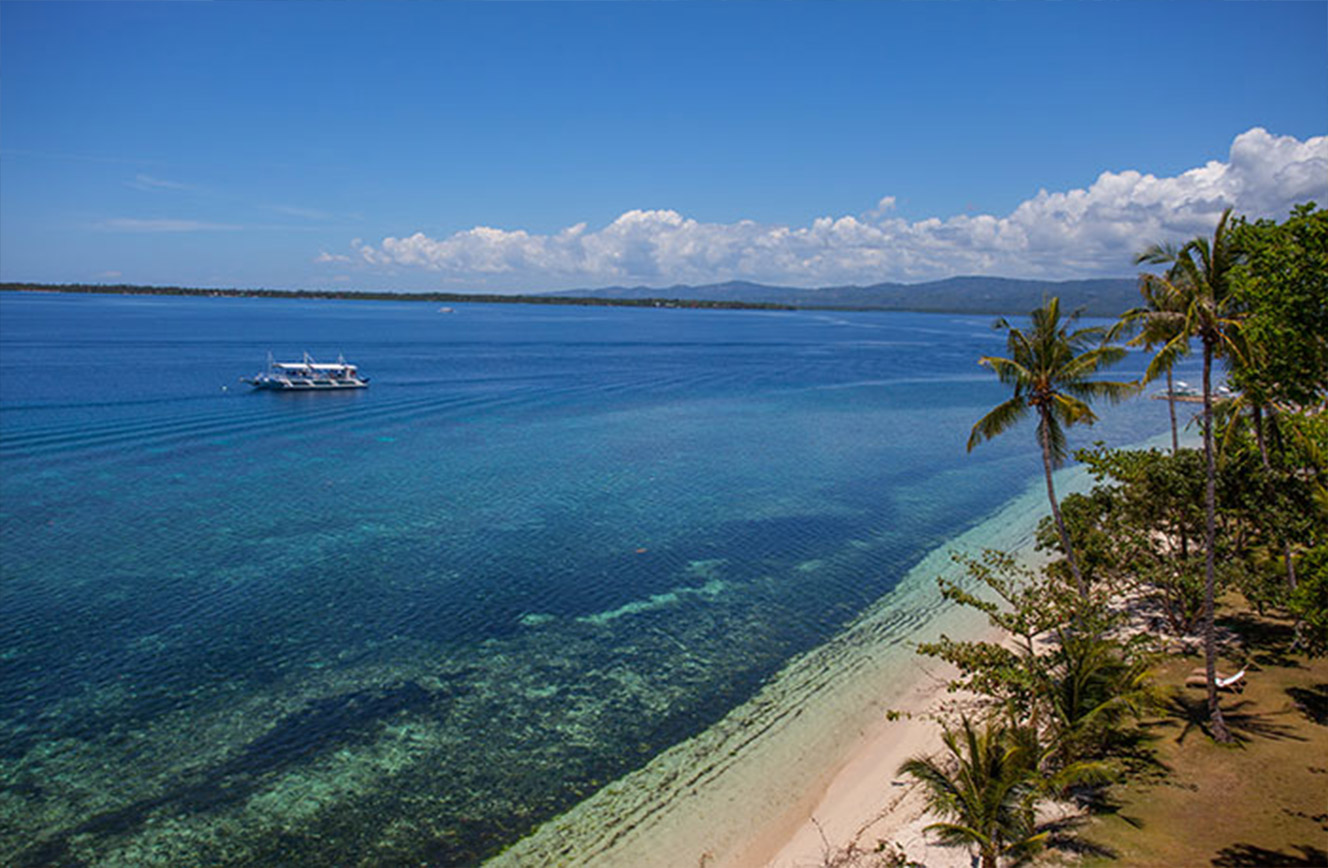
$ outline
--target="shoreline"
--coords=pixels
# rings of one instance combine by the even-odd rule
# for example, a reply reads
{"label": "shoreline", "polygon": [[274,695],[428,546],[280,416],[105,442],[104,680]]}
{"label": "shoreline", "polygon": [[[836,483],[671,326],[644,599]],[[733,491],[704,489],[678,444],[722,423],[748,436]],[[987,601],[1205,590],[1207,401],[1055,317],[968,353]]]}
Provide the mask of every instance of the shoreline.
{"label": "shoreline", "polygon": [[[663,752],[644,767],[613,782],[569,810],[548,821],[485,864],[493,866],[566,865],[678,866],[683,865],[796,868],[822,864],[827,854],[852,844],[871,851],[879,840],[900,840],[916,859],[925,847],[921,801],[894,773],[904,759],[940,748],[939,729],[927,714],[942,701],[952,674],[942,662],[916,656],[913,645],[947,634],[969,637],[992,635],[984,614],[943,601],[936,590],[935,576],[963,579],[963,569],[951,561],[951,552],[977,553],[984,548],[999,548],[1033,560],[1035,526],[1048,511],[1044,482],[1038,478],[982,521],[927,554],[885,595],[830,641],[795,658],[752,697],[706,731]],[[1092,487],[1086,469],[1077,465],[1057,472],[1058,497]],[[967,854],[956,849],[930,848],[926,855],[929,865],[968,865]],[[1136,446],[1169,442],[1169,433]]]}

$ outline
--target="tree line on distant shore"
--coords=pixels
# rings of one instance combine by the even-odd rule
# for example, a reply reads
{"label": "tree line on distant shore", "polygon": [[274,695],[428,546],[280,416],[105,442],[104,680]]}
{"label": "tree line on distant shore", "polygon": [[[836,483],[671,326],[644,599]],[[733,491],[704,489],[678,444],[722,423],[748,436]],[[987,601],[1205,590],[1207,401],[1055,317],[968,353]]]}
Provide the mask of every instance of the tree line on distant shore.
{"label": "tree line on distant shore", "polygon": [[321,299],[367,301],[426,302],[448,304],[478,303],[493,304],[527,304],[667,308],[716,309],[794,310],[795,306],[787,304],[694,299],[585,297],[552,295],[518,295],[463,293],[407,293],[379,291],[303,290],[165,287],[156,286],[84,284],[50,284],[7,282],[0,284],[0,291],[15,291],[134,295],[289,299]]}
{"label": "tree line on distant shore", "polygon": [[[1067,840],[1068,824],[1038,822],[1037,806],[1049,799],[1069,799],[1092,809],[1106,787],[1138,769],[1148,753],[1137,724],[1160,702],[1146,675],[1169,640],[1199,632],[1203,651],[1208,733],[1216,742],[1232,742],[1220,695],[1233,679],[1220,673],[1214,611],[1217,594],[1233,588],[1258,610],[1280,609],[1296,621],[1290,653],[1328,655],[1328,210],[1299,205],[1284,222],[1235,220],[1225,211],[1211,236],[1146,248],[1135,261],[1163,269],[1140,275],[1141,303],[1111,327],[1078,328],[1053,297],[1033,313],[1027,329],[996,322],[1007,334],[1007,356],[981,359],[1013,393],[974,425],[968,448],[1008,430],[1021,418],[1033,415],[1053,517],[1039,528],[1038,545],[1055,556],[1042,570],[1030,570],[1002,551],[961,559],[980,594],[942,578],[945,597],[984,612],[1006,642],[939,640],[918,650],[958,666],[956,686],[978,695],[982,710],[944,725],[945,757],[917,757],[900,768],[923,784],[939,821],[928,828],[945,844],[969,846],[985,868],[1025,859],[1050,844],[1086,851],[1092,845]],[[1094,422],[1093,401],[1117,401],[1163,375],[1196,345],[1203,358],[1202,450],[1179,448],[1170,378],[1172,450],[1113,450],[1101,445],[1075,453],[1099,484],[1090,492],[1057,501],[1051,472],[1066,458],[1064,427]],[[1125,355],[1124,342],[1154,354],[1142,380],[1132,383],[1105,381],[1094,376]],[[1143,602],[1162,615],[1140,632],[1122,601]],[[1214,391],[1213,370],[1224,365],[1235,393],[1219,398]]]}

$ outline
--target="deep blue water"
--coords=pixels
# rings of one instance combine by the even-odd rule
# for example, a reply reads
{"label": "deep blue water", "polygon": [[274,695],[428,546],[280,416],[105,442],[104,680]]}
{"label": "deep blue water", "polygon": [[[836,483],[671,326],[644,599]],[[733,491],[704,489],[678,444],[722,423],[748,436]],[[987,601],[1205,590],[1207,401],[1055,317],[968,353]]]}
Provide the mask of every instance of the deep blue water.
{"label": "deep blue water", "polygon": [[[978,521],[1038,476],[1031,426],[964,454],[971,423],[1006,396],[976,358],[1004,350],[988,318],[896,313],[800,313],[465,305],[448,315],[429,304],[2,293],[0,309],[0,864],[469,864],[719,718],[797,653],[822,642],[895,583],[925,552]],[[350,359],[373,379],[368,391],[292,396],[248,391],[236,378],[257,372],[267,354]],[[1075,441],[1132,442],[1166,428],[1165,404],[1140,399],[1100,411],[1104,421]]]}

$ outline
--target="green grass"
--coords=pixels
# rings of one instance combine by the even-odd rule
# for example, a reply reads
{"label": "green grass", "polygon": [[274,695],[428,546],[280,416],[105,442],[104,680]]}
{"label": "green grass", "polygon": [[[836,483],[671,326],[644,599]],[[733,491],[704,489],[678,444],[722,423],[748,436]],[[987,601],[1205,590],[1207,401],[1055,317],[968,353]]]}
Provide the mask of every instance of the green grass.
{"label": "green grass", "polygon": [[1286,654],[1293,633],[1290,621],[1224,605],[1219,621],[1242,637],[1239,646],[1229,645],[1218,669],[1228,674],[1246,666],[1250,670],[1244,694],[1223,694],[1223,713],[1237,742],[1233,747],[1216,744],[1207,734],[1206,692],[1183,684],[1191,670],[1203,664],[1198,655],[1170,658],[1156,673],[1167,700],[1164,712],[1145,723],[1158,764],[1132,774],[1127,783],[1114,787],[1107,812],[1096,816],[1083,836],[1115,853],[1115,857],[1095,857],[1090,866],[1328,866],[1328,659]]}

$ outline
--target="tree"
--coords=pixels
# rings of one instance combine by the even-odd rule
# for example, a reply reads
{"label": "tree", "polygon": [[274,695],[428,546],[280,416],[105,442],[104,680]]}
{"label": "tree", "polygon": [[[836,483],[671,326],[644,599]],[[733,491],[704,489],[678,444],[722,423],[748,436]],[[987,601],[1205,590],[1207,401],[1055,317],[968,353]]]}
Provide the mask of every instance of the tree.
{"label": "tree", "polygon": [[1035,752],[1023,734],[1010,727],[990,721],[979,729],[965,716],[957,729],[946,727],[942,740],[949,754],[947,763],[927,757],[914,757],[900,766],[899,772],[914,777],[924,785],[931,810],[948,820],[927,826],[925,831],[936,832],[944,845],[969,845],[977,850],[982,868],[997,868],[1001,856],[1024,857],[1040,849],[1048,835],[1037,831],[1035,817]]}
{"label": "tree", "polygon": [[1078,312],[1061,319],[1059,299],[1054,297],[1043,306],[1031,312],[1031,325],[1027,331],[1012,326],[1003,318],[994,323],[996,329],[1008,329],[1007,344],[1008,357],[982,357],[978,363],[991,368],[1005,385],[1013,386],[1013,396],[990,411],[974,425],[966,448],[970,451],[981,441],[998,436],[1033,410],[1037,417],[1036,437],[1041,449],[1048,496],[1077,590],[1086,599],[1088,591],[1062,518],[1054,489],[1053,470],[1062,464],[1066,455],[1064,427],[1097,421],[1088,403],[1101,397],[1115,403],[1135,389],[1133,384],[1090,379],[1094,374],[1125,357],[1125,349],[1104,343],[1109,332],[1101,327],[1072,329],[1078,318]]}
{"label": "tree", "polygon": [[1006,635],[1005,640],[955,640],[943,635],[939,641],[919,644],[917,652],[949,662],[960,672],[950,689],[972,692],[991,700],[993,710],[1032,739],[1035,756],[1033,763],[1045,791],[1057,794],[1071,786],[1105,781],[1114,774],[1110,761],[1127,717],[1138,713],[1151,695],[1144,678],[1152,660],[1147,637],[1111,638],[1125,618],[1109,604],[1110,592],[1095,585],[1084,600],[1060,578],[1023,567],[1008,553],[986,549],[978,559],[956,555],[955,560],[966,568],[971,584],[986,586],[982,593],[972,593],[957,583],[938,577],[943,597],[984,613],[992,626]]}
{"label": "tree", "polygon": [[[1328,390],[1328,212],[1310,203],[1296,207],[1284,224],[1262,219],[1254,223],[1238,220],[1232,230],[1232,246],[1242,253],[1243,261],[1232,270],[1232,296],[1244,313],[1241,334],[1243,352],[1232,378],[1240,393],[1240,409],[1250,410],[1255,438],[1265,471],[1273,472],[1263,422],[1275,426],[1282,413],[1319,404]],[[1293,546],[1285,536],[1280,540],[1288,590],[1294,591],[1297,584]],[[1228,433],[1238,432],[1240,424],[1228,424]]]}
{"label": "tree", "polygon": [[[1204,464],[1202,452],[1188,448],[1172,454],[1157,450],[1120,450],[1097,446],[1074,453],[1098,484],[1087,494],[1071,494],[1061,504],[1067,527],[1086,572],[1093,579],[1133,594],[1141,593],[1159,605],[1171,631],[1180,636],[1191,632],[1201,622],[1204,600],[1204,554],[1188,542],[1204,536]],[[1045,519],[1038,529],[1038,549],[1061,550],[1056,529]]]}
{"label": "tree", "polygon": [[[1178,429],[1176,414],[1173,369],[1179,358],[1189,352],[1188,341],[1175,341],[1180,323],[1177,317],[1168,315],[1178,312],[1168,308],[1178,303],[1178,298],[1158,291],[1158,287],[1150,280],[1141,280],[1139,289],[1145,305],[1126,312],[1115,330],[1119,334],[1134,333],[1129,345],[1142,347],[1147,351],[1158,350],[1148,371],[1154,376],[1165,372],[1173,454],[1179,452]],[[1150,378],[1146,375],[1143,382],[1149,382]]]}
{"label": "tree", "polygon": [[1321,402],[1328,389],[1328,210],[1317,209],[1313,202],[1295,207],[1287,220],[1280,224],[1265,219],[1255,222],[1237,221],[1232,230],[1232,246],[1241,253],[1242,261],[1233,268],[1231,278],[1233,299],[1247,312],[1242,330],[1247,340],[1261,349],[1239,374],[1236,384],[1246,389],[1248,381],[1257,381],[1270,401],[1306,407]]}
{"label": "tree", "polygon": [[1179,352],[1179,347],[1197,336],[1203,347],[1203,436],[1206,470],[1205,506],[1206,510],[1205,606],[1203,623],[1209,711],[1213,737],[1222,743],[1233,740],[1222,716],[1216,683],[1215,586],[1216,510],[1216,467],[1214,453],[1212,367],[1214,359],[1236,354],[1239,323],[1231,293],[1231,275],[1239,256],[1230,243],[1228,228],[1231,211],[1229,207],[1222,212],[1212,238],[1197,237],[1178,248],[1168,245],[1151,245],[1135,258],[1136,263],[1164,264],[1169,266],[1166,276],[1145,274],[1140,277],[1163,304],[1154,317],[1169,324],[1174,336],[1154,359],[1145,375],[1146,380],[1155,377],[1165,353]]}

